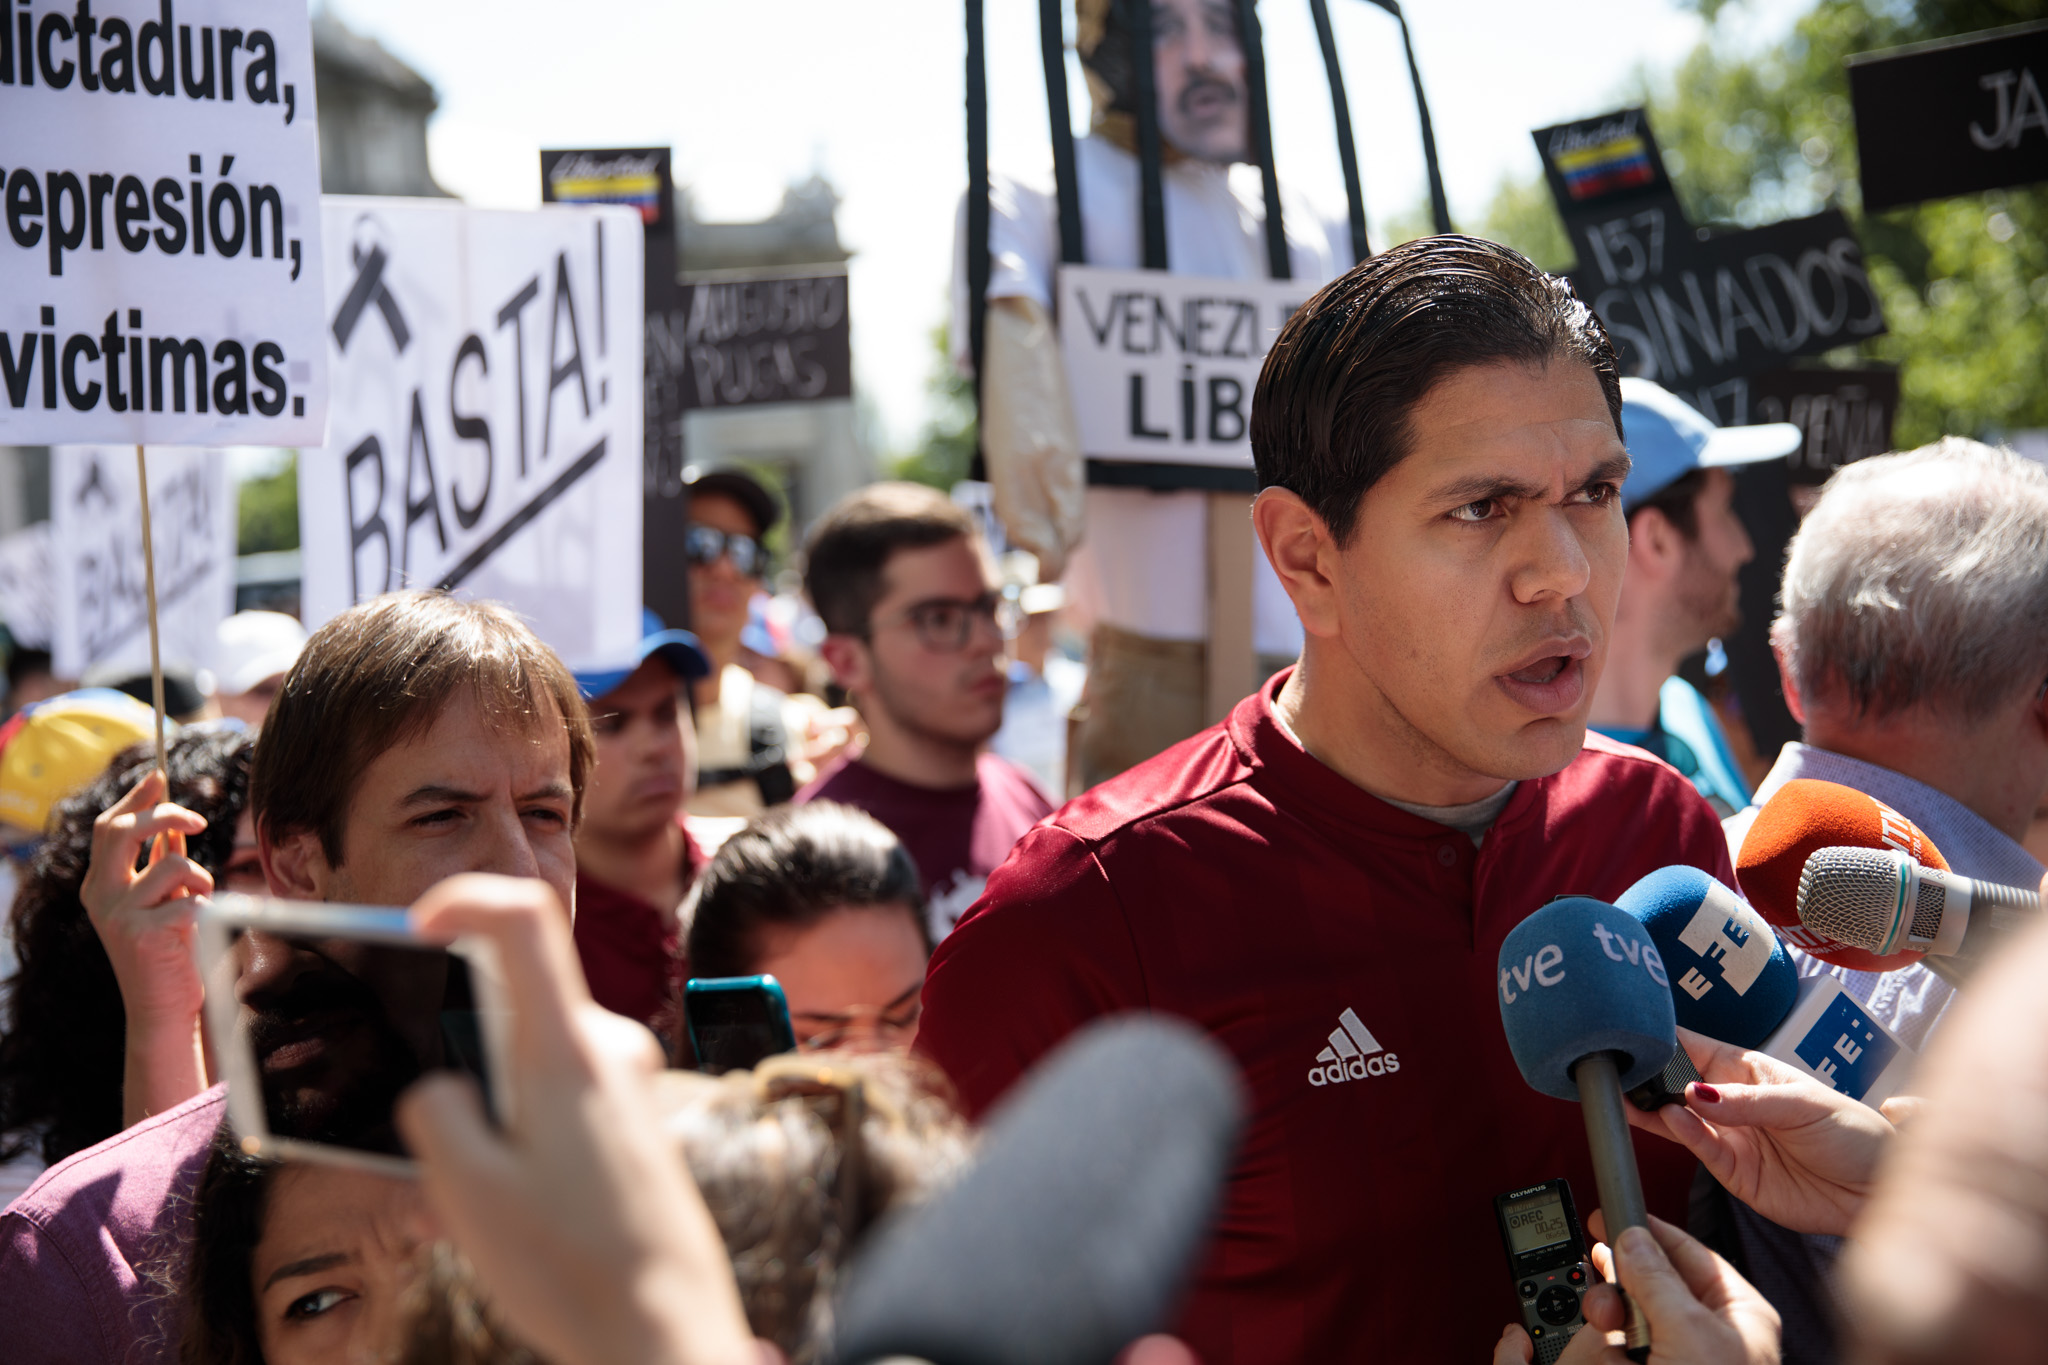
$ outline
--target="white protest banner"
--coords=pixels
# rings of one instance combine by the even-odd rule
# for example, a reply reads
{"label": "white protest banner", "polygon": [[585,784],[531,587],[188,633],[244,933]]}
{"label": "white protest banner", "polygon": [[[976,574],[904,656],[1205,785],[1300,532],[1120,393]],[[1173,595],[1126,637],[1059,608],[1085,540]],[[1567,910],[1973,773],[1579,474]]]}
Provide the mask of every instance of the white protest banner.
{"label": "white protest banner", "polygon": [[5,224],[0,247],[0,443],[316,444],[324,438],[325,397],[318,144],[308,12],[289,0],[19,0],[0,12],[0,158]]}
{"label": "white protest banner", "polygon": [[4,621],[17,647],[48,651],[52,640],[53,570],[51,562],[50,523],[43,520],[0,539],[0,621]]}
{"label": "white protest banner", "polygon": [[326,201],[331,399],[330,444],[299,457],[303,618],[311,628],[355,603],[403,587],[442,587],[512,606],[573,668],[612,667],[629,658],[641,635],[642,229],[637,212],[619,207],[548,207],[535,211],[484,211],[428,201],[329,197]]}
{"label": "white protest banner", "polygon": [[[54,574],[53,667],[59,677],[79,678],[94,667],[128,666],[141,673],[150,667],[139,485],[134,450],[126,446],[59,446],[52,450],[50,535]],[[149,451],[149,487],[163,663],[203,668],[212,662],[218,625],[234,608],[237,518],[235,500],[224,451],[159,446]]]}
{"label": "white protest banner", "polygon": [[1316,286],[1294,281],[1224,280],[1147,271],[1065,265],[1059,271],[1059,331],[1084,454],[1091,458],[1250,468],[1248,421],[1259,369],[1281,326],[1316,290]]}

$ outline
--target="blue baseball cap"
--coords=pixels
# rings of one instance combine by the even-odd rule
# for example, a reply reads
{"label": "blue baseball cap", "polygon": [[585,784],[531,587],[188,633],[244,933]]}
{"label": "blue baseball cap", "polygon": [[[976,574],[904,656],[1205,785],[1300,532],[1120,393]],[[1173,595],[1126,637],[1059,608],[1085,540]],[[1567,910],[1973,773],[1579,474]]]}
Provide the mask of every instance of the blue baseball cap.
{"label": "blue baseball cap", "polygon": [[1800,448],[1804,432],[1795,424],[1783,422],[1734,427],[1717,427],[1684,400],[1652,381],[1630,377],[1621,379],[1623,437],[1633,464],[1621,493],[1625,511],[1631,511],[1680,478],[1698,468],[1742,465],[1784,458]]}
{"label": "blue baseball cap", "polygon": [[651,658],[659,659],[682,681],[692,681],[708,676],[712,666],[696,636],[689,631],[665,629],[662,620],[650,609],[643,608],[643,636],[631,661],[613,669],[578,672],[574,675],[585,700],[594,700],[624,683],[639,666]]}

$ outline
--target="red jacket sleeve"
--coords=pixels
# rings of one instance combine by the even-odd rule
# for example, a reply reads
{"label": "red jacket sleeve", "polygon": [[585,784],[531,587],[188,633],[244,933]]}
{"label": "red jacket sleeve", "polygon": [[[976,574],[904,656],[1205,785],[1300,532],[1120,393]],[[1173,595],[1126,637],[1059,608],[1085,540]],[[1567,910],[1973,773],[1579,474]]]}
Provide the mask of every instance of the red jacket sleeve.
{"label": "red jacket sleeve", "polygon": [[1065,829],[1043,825],[1026,836],[988,882],[983,895],[936,950],[926,979],[917,1048],[946,1071],[970,1116],[978,1119],[1024,1072],[1074,1030],[1095,1017],[1145,1007],[1148,1001],[1136,947],[1121,907],[1091,846]]}

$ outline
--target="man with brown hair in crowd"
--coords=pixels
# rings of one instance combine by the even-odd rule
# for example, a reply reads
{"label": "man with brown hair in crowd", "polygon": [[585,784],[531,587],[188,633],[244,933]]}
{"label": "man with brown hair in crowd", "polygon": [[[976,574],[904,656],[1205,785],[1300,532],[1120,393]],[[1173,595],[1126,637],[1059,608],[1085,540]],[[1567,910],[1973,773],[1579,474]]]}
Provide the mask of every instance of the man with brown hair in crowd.
{"label": "man with brown hair in crowd", "polygon": [[[296,899],[407,905],[447,876],[475,870],[538,879],[573,909],[575,858],[572,840],[592,762],[592,741],[575,680],[556,656],[507,610],[428,591],[385,595],[344,612],[316,631],[284,682],[257,749],[249,796],[271,892]],[[192,1191],[224,1109],[224,1089],[216,1087],[56,1166],[0,1217],[0,1312],[10,1365],[169,1362],[175,1350],[180,1299],[155,1280],[160,1266],[175,1265],[190,1224]],[[293,987],[285,975],[237,982],[237,994],[260,1015],[266,995],[282,1000]],[[179,808],[166,806],[134,819],[138,838],[181,826]]]}
{"label": "man with brown hair in crowd", "polygon": [[806,552],[805,588],[829,633],[821,652],[860,713],[869,735],[865,749],[842,759],[797,796],[797,801],[827,799],[865,809],[901,839],[921,872],[933,941],[945,937],[1019,838],[1053,806],[1028,773],[984,749],[1001,724],[1006,690],[1009,607],[1000,589],[991,556],[970,514],[933,489],[910,483],[882,483],[858,490],[833,507],[813,528]]}

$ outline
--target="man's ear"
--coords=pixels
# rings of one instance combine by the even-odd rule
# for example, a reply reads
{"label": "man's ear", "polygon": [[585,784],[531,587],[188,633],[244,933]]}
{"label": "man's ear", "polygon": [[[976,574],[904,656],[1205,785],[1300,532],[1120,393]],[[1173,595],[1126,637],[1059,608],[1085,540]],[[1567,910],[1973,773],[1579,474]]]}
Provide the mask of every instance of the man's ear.
{"label": "man's ear", "polygon": [[1292,602],[1305,630],[1310,634],[1334,638],[1340,631],[1339,597],[1336,586],[1338,549],[1324,521],[1294,492],[1285,488],[1269,487],[1261,491],[1253,504],[1252,517],[1264,552]]}
{"label": "man's ear", "polygon": [[831,670],[835,681],[850,694],[868,689],[871,666],[868,643],[855,636],[837,633],[828,635],[819,648],[820,655]]}
{"label": "man's ear", "polygon": [[1660,509],[1651,507],[1639,511],[1628,519],[1629,545],[1629,576],[1636,578],[1662,579],[1669,576],[1674,565],[1684,556],[1683,536]]}
{"label": "man's ear", "polygon": [[327,861],[318,833],[309,830],[299,831],[274,842],[259,822],[257,834],[259,855],[269,889],[273,895],[294,900],[325,901],[333,870]]}

